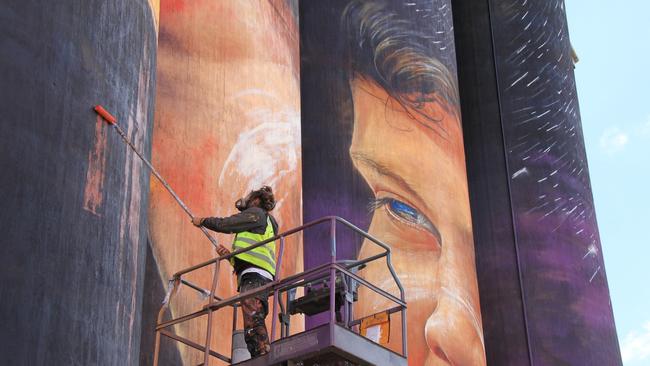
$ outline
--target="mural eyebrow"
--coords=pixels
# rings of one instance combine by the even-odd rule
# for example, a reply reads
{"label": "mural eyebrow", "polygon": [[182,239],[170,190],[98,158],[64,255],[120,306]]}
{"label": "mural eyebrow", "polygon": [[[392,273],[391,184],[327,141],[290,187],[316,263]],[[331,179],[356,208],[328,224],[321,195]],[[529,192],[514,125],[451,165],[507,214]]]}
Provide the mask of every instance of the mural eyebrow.
{"label": "mural eyebrow", "polygon": [[378,162],[368,155],[362,152],[349,152],[352,159],[381,175],[386,177],[393,181],[422,204],[426,207],[426,202],[418,192],[403,178],[394,172],[387,166]]}

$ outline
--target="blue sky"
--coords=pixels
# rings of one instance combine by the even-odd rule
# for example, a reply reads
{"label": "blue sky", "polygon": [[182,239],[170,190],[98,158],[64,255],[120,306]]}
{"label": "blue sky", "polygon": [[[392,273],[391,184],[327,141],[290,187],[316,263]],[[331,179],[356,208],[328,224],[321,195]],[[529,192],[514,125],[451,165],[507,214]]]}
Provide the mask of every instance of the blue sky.
{"label": "blue sky", "polygon": [[598,0],[565,0],[571,41],[580,59],[575,71],[590,174],[603,252],[618,334],[625,366],[650,366],[650,196],[648,192],[650,184],[650,0],[632,0],[621,2]]}

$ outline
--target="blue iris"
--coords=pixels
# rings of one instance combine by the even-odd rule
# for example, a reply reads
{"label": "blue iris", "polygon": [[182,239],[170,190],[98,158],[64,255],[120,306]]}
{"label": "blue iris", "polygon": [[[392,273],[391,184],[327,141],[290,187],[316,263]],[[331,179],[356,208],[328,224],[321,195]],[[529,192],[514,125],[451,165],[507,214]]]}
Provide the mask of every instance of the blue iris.
{"label": "blue iris", "polygon": [[387,210],[396,218],[406,223],[411,224],[428,231],[438,240],[439,245],[442,245],[442,239],[440,233],[437,228],[428,218],[415,208],[401,201],[391,198],[385,197],[372,200],[369,207],[371,211],[376,210],[383,206],[386,206]]}
{"label": "blue iris", "polygon": [[397,215],[407,220],[417,223],[418,221],[419,213],[416,209],[405,203],[394,199],[390,199],[388,203],[390,210]]}

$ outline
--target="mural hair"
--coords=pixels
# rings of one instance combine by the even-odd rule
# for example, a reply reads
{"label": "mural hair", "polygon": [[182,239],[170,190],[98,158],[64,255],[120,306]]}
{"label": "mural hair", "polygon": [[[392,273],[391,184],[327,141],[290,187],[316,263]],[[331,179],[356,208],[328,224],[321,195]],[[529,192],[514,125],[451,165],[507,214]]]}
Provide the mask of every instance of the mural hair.
{"label": "mural hair", "polygon": [[408,113],[414,112],[430,121],[438,121],[425,111],[425,103],[436,102],[445,110],[458,117],[459,99],[456,78],[438,58],[439,50],[435,45],[433,37],[418,29],[415,21],[402,18],[395,9],[391,9],[386,1],[371,1],[353,0],[343,11],[341,28],[347,39],[348,45],[347,49],[351,73],[350,77],[358,77],[372,80],[386,90],[388,94],[400,103]]}

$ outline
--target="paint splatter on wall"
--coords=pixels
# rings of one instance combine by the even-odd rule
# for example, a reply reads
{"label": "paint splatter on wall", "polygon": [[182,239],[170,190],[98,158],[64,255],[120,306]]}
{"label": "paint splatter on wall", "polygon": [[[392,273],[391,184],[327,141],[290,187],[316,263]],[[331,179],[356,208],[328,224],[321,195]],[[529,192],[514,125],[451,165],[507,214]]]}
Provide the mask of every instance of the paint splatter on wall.
{"label": "paint splatter on wall", "polygon": [[107,129],[101,117],[97,116],[95,131],[95,137],[94,148],[88,154],[86,181],[83,200],[83,208],[88,211],[96,215],[101,216],[99,210],[103,201],[103,189],[105,174],[106,155],[105,157]]}

